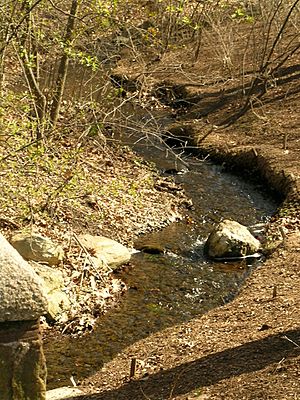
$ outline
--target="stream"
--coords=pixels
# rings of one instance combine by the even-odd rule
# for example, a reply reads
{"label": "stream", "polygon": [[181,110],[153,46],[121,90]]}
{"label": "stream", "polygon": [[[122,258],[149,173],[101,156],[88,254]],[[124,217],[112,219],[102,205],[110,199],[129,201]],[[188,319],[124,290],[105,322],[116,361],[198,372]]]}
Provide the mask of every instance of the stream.
{"label": "stream", "polygon": [[[86,336],[76,338],[64,337],[46,342],[45,349],[48,371],[48,389],[71,384],[71,377],[78,383],[98,370],[126,347],[152,333],[172,325],[187,321],[206,312],[214,307],[224,304],[234,298],[245,279],[255,266],[255,261],[246,259],[238,262],[216,263],[207,260],[203,255],[203,244],[215,223],[223,218],[231,218],[247,226],[259,226],[266,223],[275,210],[277,205],[263,191],[261,186],[248,183],[233,175],[224,172],[221,167],[188,154],[184,159],[184,171],[174,175],[175,181],[183,186],[188,197],[192,200],[193,206],[189,213],[189,218],[183,221],[175,222],[159,231],[146,234],[138,240],[142,243],[157,244],[166,250],[161,254],[152,254],[140,252],[133,255],[130,267],[118,275],[128,285],[128,292],[124,295],[120,307],[112,310],[100,319],[94,331]],[[155,162],[162,174],[172,173],[178,166],[178,158],[159,145],[156,149],[147,142],[131,138],[129,144],[146,159]]]}

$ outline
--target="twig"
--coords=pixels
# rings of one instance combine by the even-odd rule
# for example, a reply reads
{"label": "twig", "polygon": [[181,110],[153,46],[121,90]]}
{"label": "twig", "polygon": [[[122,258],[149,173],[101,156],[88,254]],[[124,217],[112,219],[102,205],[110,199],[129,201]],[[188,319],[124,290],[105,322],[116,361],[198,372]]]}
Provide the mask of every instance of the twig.
{"label": "twig", "polygon": [[42,205],[40,210],[43,212],[48,208],[50,201],[51,200],[55,199],[54,195],[55,196],[57,197],[61,191],[65,188],[72,179],[73,177],[72,173],[71,175],[66,177],[63,182],[59,185],[48,195],[46,200],[43,206]]}
{"label": "twig", "polygon": [[11,157],[17,156],[16,155],[17,153],[22,150],[42,140],[42,138],[37,138],[29,143],[24,145],[20,147],[16,150],[15,149],[14,153],[10,153],[4,157],[0,159],[0,163]]}
{"label": "twig", "polygon": [[176,385],[178,382],[183,373],[185,373],[187,369],[187,367],[184,367],[177,375],[175,378],[170,392],[169,399],[170,400],[173,398],[173,393],[176,387]]}
{"label": "twig", "polygon": [[272,371],[273,373],[277,372],[280,367],[282,367],[282,366],[286,359],[284,356],[277,364],[273,371]]}
{"label": "twig", "polygon": [[141,385],[140,384],[140,389],[142,393],[142,394],[146,400],[151,400],[151,398],[146,395]]}
{"label": "twig", "polygon": [[71,374],[70,380],[73,386],[73,387],[77,387],[76,381],[75,380],[73,376]]}
{"label": "twig", "polygon": [[51,0],[49,0],[49,2],[53,8],[60,12],[66,16],[70,16],[71,14],[71,16],[77,18],[75,19],[82,20],[78,17],[73,15],[68,12],[65,11],[59,7]]}
{"label": "twig", "polygon": [[11,33],[6,39],[3,45],[1,46],[0,51],[1,53],[9,43],[16,35],[19,29],[28,16],[31,12],[38,4],[42,2],[42,0],[37,0],[36,2],[32,4],[26,12],[21,18],[18,23],[14,26]]}
{"label": "twig", "polygon": [[20,229],[20,225],[13,221],[9,219],[4,217],[0,217],[0,225],[2,225],[10,227],[14,229]]}
{"label": "twig", "polygon": [[204,141],[213,131],[213,130],[217,128],[214,126],[212,126],[208,132],[201,138],[197,140],[197,145],[198,145]]}
{"label": "twig", "polygon": [[284,132],[283,141],[283,149],[286,150],[287,150],[288,144],[288,135],[290,135],[286,132],[285,134]]}
{"label": "twig", "polygon": [[95,263],[89,253],[85,246],[82,243],[76,234],[76,233],[73,232],[73,236],[75,240],[77,243],[85,253],[86,254],[88,259],[91,264],[91,265],[95,271],[97,276],[103,281],[101,282],[105,282],[102,276],[99,274],[98,269]]}
{"label": "twig", "polygon": [[289,338],[285,335],[286,336],[282,336],[282,338],[287,340],[293,344],[297,347],[300,348],[300,346],[295,342],[291,339]]}
{"label": "twig", "polygon": [[136,357],[134,357],[131,359],[130,372],[129,377],[131,380],[134,376],[136,371],[136,367],[137,361]]}
{"label": "twig", "polygon": [[74,322],[74,320],[70,321],[67,325],[65,325],[62,331],[62,334],[64,334],[70,326],[72,326]]}
{"label": "twig", "polygon": [[285,232],[283,227],[281,225],[279,228],[282,238],[282,242],[284,246],[285,245],[287,240],[287,236]]}

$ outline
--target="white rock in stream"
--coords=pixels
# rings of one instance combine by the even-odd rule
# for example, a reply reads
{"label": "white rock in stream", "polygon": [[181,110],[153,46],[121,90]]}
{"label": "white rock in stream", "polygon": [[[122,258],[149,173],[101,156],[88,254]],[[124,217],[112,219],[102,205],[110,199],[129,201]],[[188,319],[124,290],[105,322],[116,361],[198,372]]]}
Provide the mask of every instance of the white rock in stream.
{"label": "white rock in stream", "polygon": [[208,256],[212,258],[220,258],[245,257],[257,253],[261,247],[261,243],[250,233],[246,226],[242,225],[235,221],[229,220],[224,220],[218,224],[211,233],[208,238],[205,245],[205,251]]}

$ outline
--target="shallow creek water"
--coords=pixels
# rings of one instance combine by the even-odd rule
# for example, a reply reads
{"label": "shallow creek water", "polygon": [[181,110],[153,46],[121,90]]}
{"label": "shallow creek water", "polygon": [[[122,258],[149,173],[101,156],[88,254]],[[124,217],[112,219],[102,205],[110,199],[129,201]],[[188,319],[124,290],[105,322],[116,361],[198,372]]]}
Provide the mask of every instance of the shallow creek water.
{"label": "shallow creek water", "polygon": [[[245,261],[222,263],[212,263],[203,257],[203,243],[215,223],[222,218],[232,218],[243,224],[250,226],[265,222],[276,209],[276,204],[262,192],[261,188],[245,182],[235,176],[222,172],[221,168],[191,156],[184,159],[188,171],[175,176],[175,180],[183,185],[186,193],[193,203],[193,208],[190,212],[188,220],[173,223],[157,232],[145,235],[141,240],[145,243],[157,243],[166,250],[163,254],[136,253],[132,258],[132,266],[118,276],[125,281],[129,289],[124,296],[120,307],[110,312],[100,319],[95,330],[89,335],[79,338],[64,337],[57,340],[46,341],[45,348],[48,370],[48,389],[71,384],[71,376],[78,382],[100,369],[103,365],[126,347],[156,331],[190,319],[212,308],[230,301],[236,294],[253,267]],[[165,149],[155,149],[140,142],[136,150],[157,163],[159,169],[163,171],[171,169],[176,160],[173,156],[161,157]]]}

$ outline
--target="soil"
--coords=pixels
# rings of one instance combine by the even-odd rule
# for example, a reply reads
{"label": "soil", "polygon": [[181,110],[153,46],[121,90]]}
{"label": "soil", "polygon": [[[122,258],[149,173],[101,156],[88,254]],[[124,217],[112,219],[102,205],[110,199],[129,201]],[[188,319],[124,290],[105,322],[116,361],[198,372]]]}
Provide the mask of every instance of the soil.
{"label": "soil", "polygon": [[[119,83],[120,104],[129,104],[129,113],[119,107],[121,117],[127,120],[137,104],[130,104],[130,98],[140,101],[136,108],[148,109],[149,121],[156,121],[157,113],[172,120],[165,134],[178,136],[201,155],[222,164],[225,168],[244,175],[245,179],[258,179],[281,200],[281,205],[267,227],[266,261],[249,276],[237,296],[229,303],[191,320],[155,333],[129,346],[97,372],[79,384],[83,394],[68,400],[204,400],[208,399],[285,400],[300,399],[300,283],[299,276],[300,254],[300,114],[299,47],[281,64],[280,52],[273,57],[281,65],[269,80],[260,84],[251,93],[251,80],[255,76],[256,48],[253,55],[249,46],[243,54],[249,25],[240,23],[233,33],[224,26],[218,33],[225,34],[225,41],[215,34],[206,34],[197,57],[188,42],[169,41],[170,51],[158,55],[155,45],[140,49],[133,36],[120,41],[120,54],[114,55],[117,64],[111,80]],[[172,178],[164,178],[126,147],[116,146],[111,130],[116,124],[107,125],[107,132],[73,132],[81,115],[88,121],[89,106],[69,109],[66,100],[64,116],[71,122],[60,135],[48,140],[41,153],[31,146],[32,136],[23,113],[9,111],[1,120],[3,130],[0,150],[1,166],[0,231],[8,237],[19,230],[34,228],[62,244],[66,252],[66,261],[62,266],[76,298],[86,309],[75,310],[74,326],[85,332],[94,316],[93,304],[82,300],[79,285],[93,286],[82,250],[74,241],[74,234],[85,233],[108,236],[130,246],[140,234],[184,217],[189,204],[181,190],[173,190]],[[111,300],[100,302],[97,317],[122,300],[120,285],[116,294],[110,278],[105,279]],[[47,340],[62,333],[63,325],[43,332]],[[224,57],[222,45],[229,39],[232,60]],[[295,23],[297,41],[287,36],[286,48],[298,43],[299,33]],[[246,93],[252,95],[244,114],[240,114]],[[138,117],[139,127],[148,132],[148,122]],[[160,124],[153,122],[156,134]],[[114,111],[112,122],[120,116]],[[82,334],[72,328],[70,334]],[[17,107],[23,101],[14,99]],[[81,326],[80,316],[86,317]],[[128,12],[134,13],[136,8],[132,7]],[[254,46],[260,44],[257,36]],[[76,124],[72,120],[77,115]]]}
{"label": "soil", "polygon": [[[300,248],[299,213],[295,219],[281,220],[279,225],[285,229],[284,239],[266,262],[249,277],[238,296],[230,303],[191,321],[155,334],[129,347],[109,363],[100,371],[82,383],[83,388],[89,388],[90,395],[84,398],[97,400],[120,399],[283,399],[300,399],[300,332],[299,327],[300,285],[299,280]],[[297,147],[289,149],[288,158],[280,148],[269,147],[268,155],[264,155],[266,162],[282,153],[280,168],[289,176],[291,166],[295,176],[299,175],[299,164],[297,158]],[[135,376],[129,380],[130,366],[133,357],[138,360]],[[226,143],[226,153],[230,152]],[[222,143],[219,138],[219,151]],[[299,205],[299,197],[295,199]],[[239,150],[236,146],[234,152]]]}
{"label": "soil", "polygon": [[[299,320],[300,288],[299,279],[300,251],[299,214],[295,218],[277,219],[274,225],[283,227],[285,234],[278,247],[262,266],[255,270],[247,280],[239,294],[231,303],[211,311],[203,316],[153,335],[129,347],[81,385],[91,393],[88,397],[77,397],[97,400],[120,399],[276,399],[300,399],[300,339]],[[279,164],[287,176],[292,165],[293,174],[299,174],[299,164],[297,158],[297,147],[289,150],[289,157]],[[272,147],[265,157],[266,161],[283,152],[280,148]],[[130,365],[133,358],[138,360],[135,376],[130,380]]]}
{"label": "soil", "polygon": [[[280,96],[287,88],[280,86],[267,92],[259,108],[251,109],[242,117],[228,127],[218,128],[218,123],[236,107],[236,98],[231,98],[215,107],[210,103],[210,111],[205,110],[206,118],[201,117],[204,107],[201,101],[194,102],[189,108],[173,108],[177,126],[197,143],[201,153],[224,164],[225,168],[237,170],[248,177],[254,175],[263,181],[281,197],[283,203],[269,225],[270,252],[266,261],[249,276],[235,299],[229,303],[190,321],[156,333],[128,347],[96,373],[80,384],[84,394],[73,399],[105,400],[214,399],[270,399],[283,400],[300,399],[300,283],[299,276],[300,254],[300,206],[299,189],[300,167],[299,158],[300,152],[299,81],[289,82],[290,95]],[[168,75],[168,84],[183,87],[185,99],[199,94],[199,89],[183,83],[203,74],[204,65],[200,63],[183,66],[179,60],[188,59],[182,52],[175,61],[186,69],[181,73]],[[137,363],[134,373],[130,378],[130,367],[135,359]],[[128,58],[120,68],[128,69]],[[217,82],[214,87],[215,92],[219,90]],[[177,98],[183,98],[183,90]],[[228,81],[228,89],[233,83]]]}

